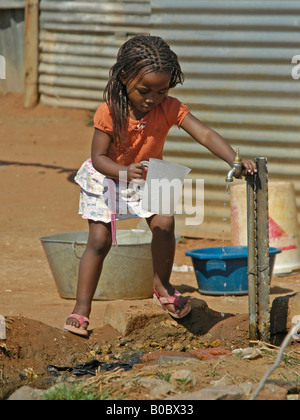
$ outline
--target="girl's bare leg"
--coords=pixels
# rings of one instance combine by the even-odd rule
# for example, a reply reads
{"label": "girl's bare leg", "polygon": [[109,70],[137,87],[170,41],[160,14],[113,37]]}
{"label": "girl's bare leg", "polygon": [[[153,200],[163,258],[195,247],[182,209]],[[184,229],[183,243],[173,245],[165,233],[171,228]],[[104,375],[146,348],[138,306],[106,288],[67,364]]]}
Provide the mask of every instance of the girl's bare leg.
{"label": "girl's bare leg", "polygon": [[[111,225],[106,223],[90,221],[89,219],[89,235],[86,249],[81,259],[79,267],[78,284],[77,289],[76,304],[73,313],[87,317],[90,316],[92,300],[94,296],[102,270],[104,260],[110,249],[112,244],[111,235]],[[80,325],[78,320],[72,318],[68,318],[65,324],[79,328]],[[83,323],[82,328],[86,328],[88,327],[87,323]]]}
{"label": "girl's bare leg", "polygon": [[[154,215],[146,220],[153,235],[151,247],[152,252],[154,275],[154,286],[159,295],[163,297],[169,297],[174,295],[175,289],[169,282],[174,261],[175,251],[175,236],[174,231],[175,225],[175,221],[173,216]],[[171,304],[166,304],[166,309],[172,312],[179,313],[181,309],[187,305],[188,299],[182,296],[179,300],[180,309]]]}

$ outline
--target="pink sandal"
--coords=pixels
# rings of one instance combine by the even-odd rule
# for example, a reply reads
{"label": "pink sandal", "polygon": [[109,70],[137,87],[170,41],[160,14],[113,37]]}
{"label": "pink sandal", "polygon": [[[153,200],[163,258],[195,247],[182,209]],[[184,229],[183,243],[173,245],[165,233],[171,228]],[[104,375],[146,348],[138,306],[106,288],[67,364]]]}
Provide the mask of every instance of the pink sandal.
{"label": "pink sandal", "polygon": [[181,309],[180,313],[175,313],[168,310],[165,307],[166,304],[172,304],[177,308],[179,308],[179,300],[180,296],[182,296],[178,290],[176,288],[175,291],[174,296],[166,297],[164,297],[160,296],[154,286],[154,291],[153,300],[155,304],[162,307],[163,311],[164,310],[170,315],[175,318],[179,319],[183,318],[188,315],[191,311],[191,306],[190,302],[187,303],[185,307]]}
{"label": "pink sandal", "polygon": [[67,319],[71,318],[75,319],[79,321],[80,326],[79,328],[69,325],[65,324],[64,326],[64,330],[84,337],[88,337],[89,335],[87,329],[83,328],[81,328],[84,322],[86,322],[89,324],[90,322],[88,318],[81,315],[74,314],[73,311],[68,317]]}

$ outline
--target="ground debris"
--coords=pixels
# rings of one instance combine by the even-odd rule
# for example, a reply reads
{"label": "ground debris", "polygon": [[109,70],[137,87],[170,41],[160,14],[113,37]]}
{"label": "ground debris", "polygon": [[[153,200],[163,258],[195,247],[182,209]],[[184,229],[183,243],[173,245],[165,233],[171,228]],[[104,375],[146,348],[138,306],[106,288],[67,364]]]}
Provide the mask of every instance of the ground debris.
{"label": "ground debris", "polygon": [[95,376],[98,371],[102,372],[103,371],[117,370],[121,369],[125,371],[132,369],[133,365],[141,361],[137,359],[132,359],[126,362],[104,362],[94,359],[88,362],[76,364],[76,367],[61,366],[47,365],[47,373],[51,376],[60,376],[62,372],[68,372],[76,376],[80,376],[89,375]]}

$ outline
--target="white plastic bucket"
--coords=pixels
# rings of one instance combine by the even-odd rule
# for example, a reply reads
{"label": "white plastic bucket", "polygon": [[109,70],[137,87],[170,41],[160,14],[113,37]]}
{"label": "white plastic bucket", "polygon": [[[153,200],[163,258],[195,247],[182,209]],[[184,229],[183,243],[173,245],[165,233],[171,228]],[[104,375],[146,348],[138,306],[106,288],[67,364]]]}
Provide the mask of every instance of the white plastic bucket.
{"label": "white plastic bucket", "polygon": [[143,164],[148,167],[142,202],[142,207],[143,209],[152,213],[164,215],[174,215],[182,193],[183,184],[186,177],[191,170],[190,168],[175,163],[157,159],[151,158],[150,157],[149,162],[142,161]]}
{"label": "white plastic bucket", "polygon": [[[269,242],[271,247],[281,248],[282,252],[277,255],[274,268],[274,274],[286,274],[300,268],[300,253],[299,232],[298,215],[294,187],[292,182],[274,182],[269,182]],[[247,209],[246,184],[233,185],[230,190],[231,196],[231,211],[232,241],[233,245],[240,246],[247,245]]]}

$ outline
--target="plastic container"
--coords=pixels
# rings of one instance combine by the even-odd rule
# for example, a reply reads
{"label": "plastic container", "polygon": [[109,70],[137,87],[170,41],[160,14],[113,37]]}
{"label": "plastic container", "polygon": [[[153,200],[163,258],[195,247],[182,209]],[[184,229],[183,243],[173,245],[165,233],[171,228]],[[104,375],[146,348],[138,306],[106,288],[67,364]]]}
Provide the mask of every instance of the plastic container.
{"label": "plastic container", "polygon": [[[105,260],[102,273],[95,295],[94,300],[137,299],[150,298],[153,294],[153,274],[151,250],[152,233],[150,231],[133,229],[131,230],[118,230],[117,234],[118,248],[112,247]],[[79,263],[82,255],[86,247],[88,236],[88,231],[76,231],[52,235],[40,238],[59,292],[60,296],[67,299],[75,299],[76,295]]]}
{"label": "plastic container", "polygon": [[147,161],[140,162],[149,167],[148,168],[142,202],[142,208],[147,211],[157,214],[166,215],[173,215],[175,211],[182,193],[183,184],[186,177],[191,170],[190,168],[175,163],[157,159],[150,158],[148,163]]}
{"label": "plastic container", "polygon": [[[228,246],[230,247],[217,247],[197,249],[186,252],[186,256],[191,256],[195,272],[200,293],[211,295],[244,295],[248,294],[248,274],[247,261],[248,247],[242,247]],[[282,251],[276,248],[270,248],[270,277],[271,279],[276,254]]]}
{"label": "plastic container", "polygon": [[[289,273],[300,268],[300,250],[299,233],[298,214],[294,186],[292,182],[277,182],[273,181],[269,183],[269,241],[270,247],[276,247],[281,249],[282,253],[277,256],[274,268],[274,274],[284,274]],[[247,246],[247,209],[246,184],[241,184],[230,187],[232,238],[232,243],[236,246]]]}

